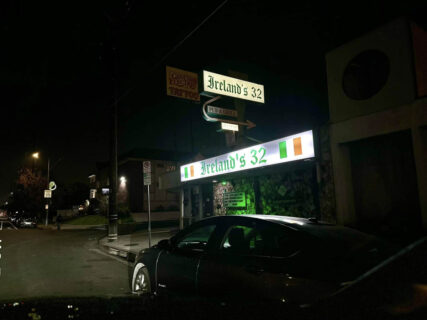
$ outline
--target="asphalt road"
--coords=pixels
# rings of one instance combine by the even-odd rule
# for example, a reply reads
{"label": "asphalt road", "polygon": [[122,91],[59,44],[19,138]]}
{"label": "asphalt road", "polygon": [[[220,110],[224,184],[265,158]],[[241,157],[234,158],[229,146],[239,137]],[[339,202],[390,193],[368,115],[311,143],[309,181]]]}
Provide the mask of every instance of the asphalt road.
{"label": "asphalt road", "polygon": [[104,235],[106,231],[98,230],[31,230],[21,229],[17,231],[11,230],[0,231],[1,247],[0,251],[1,255],[0,264],[1,271],[0,278],[0,300],[41,297],[113,297],[129,295],[127,263],[119,258],[113,257],[100,251],[97,247],[97,239]]}

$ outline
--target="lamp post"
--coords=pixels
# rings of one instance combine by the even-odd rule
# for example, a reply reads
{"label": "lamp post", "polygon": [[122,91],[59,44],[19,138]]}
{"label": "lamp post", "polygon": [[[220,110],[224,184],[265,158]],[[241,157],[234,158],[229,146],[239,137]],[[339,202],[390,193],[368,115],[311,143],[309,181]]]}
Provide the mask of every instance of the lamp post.
{"label": "lamp post", "polygon": [[[50,171],[50,159],[48,156],[47,169],[47,190],[49,189]],[[46,215],[45,226],[49,225],[48,224],[48,218],[50,202],[48,198],[46,201]],[[39,152],[36,152],[32,154],[32,157],[35,159],[39,159]]]}

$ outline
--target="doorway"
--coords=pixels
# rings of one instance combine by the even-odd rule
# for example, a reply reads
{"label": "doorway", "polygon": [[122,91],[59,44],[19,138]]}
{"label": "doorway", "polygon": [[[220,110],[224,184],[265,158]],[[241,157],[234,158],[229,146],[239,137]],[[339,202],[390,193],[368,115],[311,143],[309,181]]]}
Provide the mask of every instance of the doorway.
{"label": "doorway", "polygon": [[416,173],[413,153],[411,131],[404,131],[357,141],[349,144],[355,207],[358,228],[364,231],[392,239],[405,241],[417,237],[421,231],[421,220]]}

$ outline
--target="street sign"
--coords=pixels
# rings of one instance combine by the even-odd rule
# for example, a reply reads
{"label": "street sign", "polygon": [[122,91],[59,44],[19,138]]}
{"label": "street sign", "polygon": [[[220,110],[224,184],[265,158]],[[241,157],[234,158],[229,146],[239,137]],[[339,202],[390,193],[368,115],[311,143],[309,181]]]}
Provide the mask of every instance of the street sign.
{"label": "street sign", "polygon": [[260,103],[265,103],[264,94],[264,86],[259,84],[254,83],[242,80],[203,70],[203,83],[202,94],[208,96],[213,96],[217,95],[228,96],[241,99],[248,100]]}
{"label": "street sign", "polygon": [[51,198],[52,196],[52,190],[44,190],[44,198]]}
{"label": "street sign", "polygon": [[90,199],[94,199],[96,196],[96,191],[98,190],[94,189],[90,189]]}
{"label": "street sign", "polygon": [[239,131],[239,126],[236,124],[232,124],[224,122],[221,122],[221,128],[222,130],[233,131]]}
{"label": "street sign", "polygon": [[143,173],[147,173],[150,172],[151,174],[151,162],[149,161],[143,161]]}
{"label": "street sign", "polygon": [[49,184],[49,190],[53,191],[56,190],[57,186],[55,182],[54,181],[50,181]]}
{"label": "street sign", "polygon": [[246,208],[246,199],[245,192],[224,192],[223,195],[223,206],[227,208]]}
{"label": "street sign", "polygon": [[[220,99],[222,97],[218,96],[217,96],[205,102],[202,107],[202,113],[203,117],[206,121],[215,122],[219,122],[217,121],[233,124],[244,126],[247,126],[248,130],[256,126],[257,125],[249,120],[246,120],[246,122],[242,122],[220,118],[209,116],[206,107],[208,104]],[[207,106],[210,107],[212,106]],[[220,109],[222,108],[217,108]],[[222,109],[225,110],[227,109]]]}
{"label": "street sign", "polygon": [[143,161],[143,177],[144,185],[151,185],[151,162],[149,161]]}
{"label": "street sign", "polygon": [[236,110],[230,109],[221,108],[209,105],[207,107],[207,113],[210,114],[219,115],[237,118],[238,116],[238,114]]}

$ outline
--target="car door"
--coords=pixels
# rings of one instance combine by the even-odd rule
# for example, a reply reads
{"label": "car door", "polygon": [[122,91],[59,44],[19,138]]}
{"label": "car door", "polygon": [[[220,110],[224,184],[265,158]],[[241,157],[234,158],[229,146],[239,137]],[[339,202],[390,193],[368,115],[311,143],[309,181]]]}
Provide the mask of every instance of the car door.
{"label": "car door", "polygon": [[293,285],[296,279],[295,275],[298,271],[299,262],[297,258],[300,246],[296,232],[290,229],[257,219],[242,218],[231,221],[216,252],[211,255],[202,258],[199,269],[199,290],[202,295],[209,297],[215,296],[225,300],[275,300],[284,302],[292,300],[293,293],[296,289]]}
{"label": "car door", "polygon": [[167,291],[171,293],[175,293],[192,295],[195,294],[196,284],[196,275],[200,259],[206,252],[209,247],[209,242],[215,232],[216,224],[214,220],[193,224],[188,231],[179,234],[177,238],[173,238],[171,242],[171,246],[170,250],[164,250],[159,256],[157,264],[157,286],[159,291]]}

